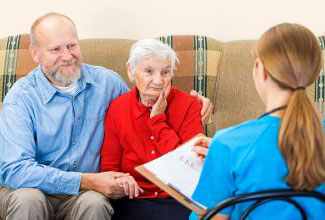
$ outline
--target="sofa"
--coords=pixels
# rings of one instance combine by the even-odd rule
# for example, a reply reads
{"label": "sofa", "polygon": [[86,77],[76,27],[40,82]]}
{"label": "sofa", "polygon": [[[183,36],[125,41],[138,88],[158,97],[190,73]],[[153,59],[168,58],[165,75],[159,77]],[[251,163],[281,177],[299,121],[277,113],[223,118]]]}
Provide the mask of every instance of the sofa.
{"label": "sofa", "polygon": [[[210,121],[206,126],[206,134],[211,137],[216,130],[236,124],[248,119],[257,117],[264,112],[264,107],[255,90],[252,77],[253,57],[251,56],[255,41],[249,40],[222,42],[212,38],[201,36],[187,35],[189,36],[169,36],[159,37],[160,40],[170,45],[177,53],[180,62],[177,66],[172,83],[174,86],[188,92],[193,89],[207,97],[213,102],[214,107],[212,116]],[[28,50],[29,42],[29,35],[24,35],[10,36],[0,40],[0,109],[3,100],[6,94],[15,81],[26,75],[36,66],[31,57]],[[88,39],[80,41],[84,62],[90,64],[103,66],[111,69],[120,74],[131,88],[132,86],[127,77],[125,64],[128,58],[129,50],[135,40],[117,39]],[[325,98],[324,85],[324,70],[323,68],[317,81],[307,89],[310,98],[315,101],[324,118],[324,102]],[[325,37],[319,37],[319,41],[323,51],[325,47]]]}

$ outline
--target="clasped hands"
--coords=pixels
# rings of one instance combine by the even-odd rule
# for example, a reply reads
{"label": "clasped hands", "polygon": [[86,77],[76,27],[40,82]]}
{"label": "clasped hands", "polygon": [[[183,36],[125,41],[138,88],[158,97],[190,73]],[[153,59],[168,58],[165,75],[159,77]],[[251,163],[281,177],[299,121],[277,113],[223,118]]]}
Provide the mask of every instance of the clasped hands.
{"label": "clasped hands", "polygon": [[139,194],[144,192],[144,190],[140,188],[135,180],[130,174],[126,173],[125,174],[125,175],[121,177],[116,178],[115,180],[117,185],[122,189],[123,189],[125,195],[129,197],[131,199],[136,198],[140,195]]}
{"label": "clasped hands", "polygon": [[101,193],[105,196],[111,199],[118,199],[127,196],[132,199],[138,197],[143,191],[138,185],[134,179],[130,174],[126,173],[111,171],[106,172],[96,173],[84,173],[82,174],[80,190],[94,190]]}

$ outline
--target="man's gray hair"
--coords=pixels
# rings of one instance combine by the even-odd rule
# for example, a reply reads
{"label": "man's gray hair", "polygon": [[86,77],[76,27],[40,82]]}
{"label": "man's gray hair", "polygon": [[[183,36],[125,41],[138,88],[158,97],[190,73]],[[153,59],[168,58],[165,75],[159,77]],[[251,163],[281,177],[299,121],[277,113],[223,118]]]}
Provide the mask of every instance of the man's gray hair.
{"label": "man's gray hair", "polygon": [[179,62],[176,54],[174,50],[168,45],[158,40],[154,39],[144,39],[138,41],[134,44],[132,45],[129,58],[127,62],[130,66],[131,72],[133,75],[135,74],[136,66],[143,61],[149,58],[169,58],[171,62],[171,72],[173,77],[173,70],[174,72],[176,62]]}

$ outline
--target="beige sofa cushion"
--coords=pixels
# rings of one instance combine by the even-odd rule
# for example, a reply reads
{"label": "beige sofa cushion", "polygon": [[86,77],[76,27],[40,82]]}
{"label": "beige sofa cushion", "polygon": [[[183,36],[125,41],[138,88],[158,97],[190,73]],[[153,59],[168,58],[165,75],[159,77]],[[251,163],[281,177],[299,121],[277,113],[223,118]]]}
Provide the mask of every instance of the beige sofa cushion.
{"label": "beige sofa cushion", "polygon": [[[217,75],[217,70],[222,43],[216,40],[202,36],[171,36],[161,37],[160,40],[164,41],[172,46],[178,55],[180,61],[172,81],[173,85],[178,88],[187,92],[193,89],[195,89],[212,100],[214,100]],[[17,79],[28,74],[37,64],[33,62],[28,50],[29,42],[29,35],[18,35],[5,38],[0,40],[0,109],[2,101],[5,95]],[[134,40],[112,39],[91,39],[87,40],[80,40],[81,50],[82,50],[84,62],[89,64],[103,66],[112,69],[121,75],[130,87],[132,86],[128,79],[125,65],[127,61],[131,45],[136,41]],[[207,134],[212,135],[215,130],[215,120],[214,122],[207,125]]]}
{"label": "beige sofa cushion", "polygon": [[252,75],[253,59],[251,51],[255,41],[238,41],[227,43],[223,46],[219,66],[216,89],[215,92],[216,96],[214,102],[215,104],[214,119],[217,129],[228,127],[249,119],[258,117],[264,110],[264,107],[255,90]]}
{"label": "beige sofa cushion", "polygon": [[101,66],[111,69],[116,72],[120,74],[127,83],[129,87],[132,86],[128,79],[126,68],[126,63],[128,59],[130,49],[131,45],[137,41],[133,40],[112,39],[92,39],[88,40],[81,40],[80,43],[81,48],[84,62],[89,64]]}
{"label": "beige sofa cushion", "polygon": [[[173,80],[173,85],[182,90],[188,92],[193,89],[194,89],[211,100],[215,99],[216,84],[218,69],[218,64],[219,62],[222,44],[221,42],[204,36],[173,36],[161,37],[160,40],[170,45],[177,53],[180,63],[177,67]],[[212,120],[212,122],[207,124],[206,132],[211,137],[215,132],[216,121]]]}

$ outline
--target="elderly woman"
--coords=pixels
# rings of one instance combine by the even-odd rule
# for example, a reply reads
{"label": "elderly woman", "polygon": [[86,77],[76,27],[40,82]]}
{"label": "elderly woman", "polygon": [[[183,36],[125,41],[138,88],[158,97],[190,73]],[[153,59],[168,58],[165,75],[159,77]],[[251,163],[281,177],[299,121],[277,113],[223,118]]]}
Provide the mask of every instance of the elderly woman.
{"label": "elderly woman", "polygon": [[190,211],[175,201],[170,196],[136,172],[134,167],[155,159],[173,150],[196,135],[203,132],[200,113],[201,105],[197,99],[171,86],[171,81],[177,57],[174,51],[167,45],[157,40],[151,39],[137,41],[132,47],[127,65],[128,76],[135,86],[133,90],[112,102],[107,113],[105,121],[105,136],[102,151],[101,171],[115,171],[129,173],[129,177],[116,179],[124,189],[129,198],[112,202],[115,210],[114,219],[187,219]]}

